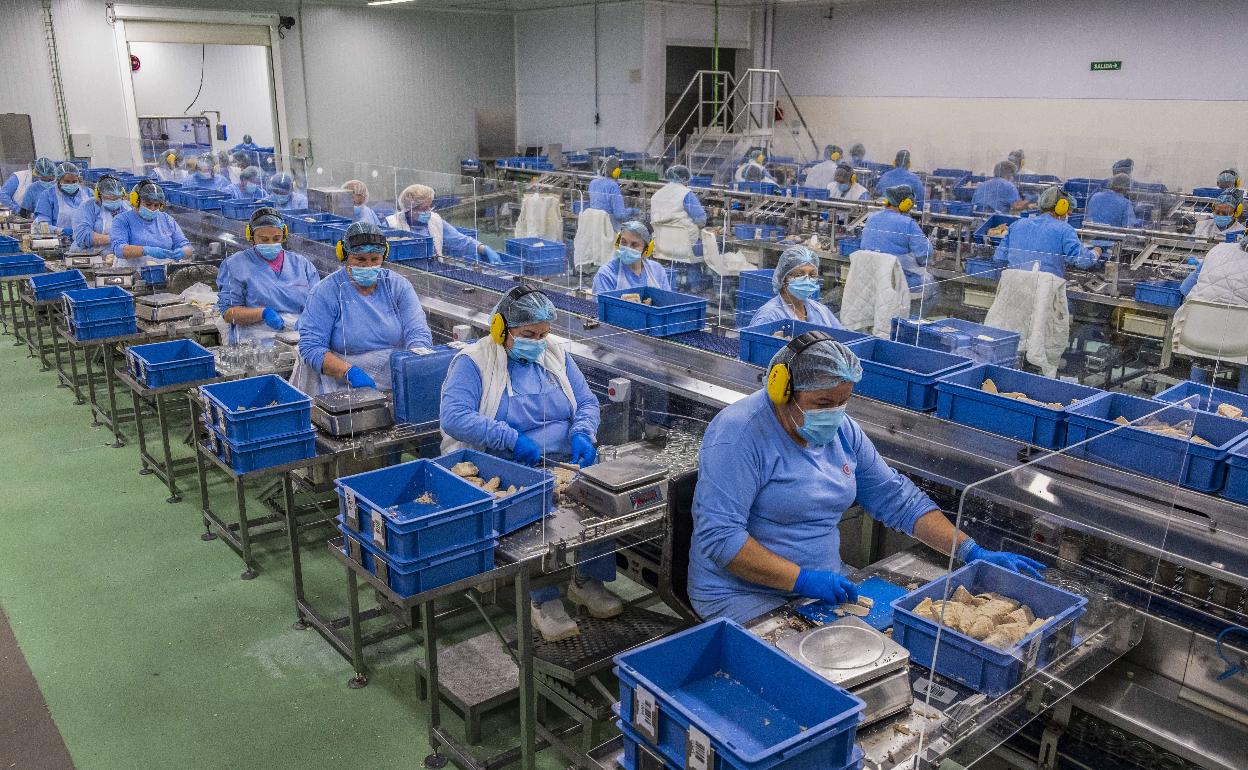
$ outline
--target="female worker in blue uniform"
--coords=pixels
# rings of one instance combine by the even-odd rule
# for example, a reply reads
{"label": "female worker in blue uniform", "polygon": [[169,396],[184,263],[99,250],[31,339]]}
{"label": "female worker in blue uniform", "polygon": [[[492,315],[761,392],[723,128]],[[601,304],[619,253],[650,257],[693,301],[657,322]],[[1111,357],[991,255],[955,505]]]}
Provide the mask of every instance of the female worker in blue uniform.
{"label": "female worker in blue uniform", "polygon": [[84,250],[108,246],[111,242],[111,231],[114,218],[129,210],[126,192],[122,183],[117,177],[107,174],[100,177],[95,186],[93,198],[81,206],[78,210],[73,223],[73,247]]}
{"label": "female worker in blue uniform", "polygon": [[865,147],[862,143],[855,143],[850,149],[849,162],[853,168],[863,168],[866,163],[870,162],[867,157]]}
{"label": "female worker in blue uniform", "polygon": [[592,286],[593,293],[598,294],[619,289],[639,289],[650,287],[671,291],[671,284],[669,272],[658,262],[648,257],[653,253],[654,245],[648,228],[640,221],[632,220],[625,223],[616,235],[614,257],[597,271]]}
{"label": "female worker in blue uniform", "polygon": [[590,183],[587,188],[589,196],[588,208],[604,211],[609,215],[613,228],[618,229],[620,223],[637,216],[637,209],[626,207],[618,180],[621,173],[619,157],[609,156],[601,162],[598,175]]}
{"label": "female worker in blue uniform", "polygon": [[294,328],[304,309],[311,290],[320,280],[317,270],[305,256],[284,247],[289,231],[282,214],[272,207],[262,207],[253,212],[245,233],[252,246],[230,256],[222,262],[217,276],[218,306],[224,320],[230,324],[229,344],[251,340],[268,341],[279,331]]}
{"label": "female worker in blue uniform", "polygon": [[35,206],[34,223],[39,224],[44,223],[72,239],[74,218],[78,211],[92,196],[81,184],[81,177],[78,167],[72,163],[66,162],[60,164],[57,168],[55,185],[43,192]]}
{"label": "female worker in blue uniform", "polygon": [[185,188],[196,190],[203,190],[228,191],[231,185],[230,179],[215,173],[215,161],[211,153],[204,153],[197,157],[195,164],[195,172],[182,182]]}
{"label": "female worker in blue uniform", "polygon": [[776,183],[776,179],[766,170],[766,153],[762,147],[754,147],[748,151],[743,161],[734,172],[733,182],[755,182]]}
{"label": "female worker in blue uniform", "polygon": [[177,260],[191,256],[192,250],[190,243],[176,221],[164,211],[166,202],[164,190],[152,181],[145,180],[136,185],[130,196],[132,210],[123,212],[114,218],[110,234],[110,249],[114,256],[114,267],[140,267],[148,263],[149,258],[156,259]]}
{"label": "female worker in blue uniform", "polygon": [[359,180],[349,180],[343,184],[343,188],[352,192],[354,205],[353,212],[353,221],[360,222],[365,222],[381,227],[381,222],[376,212],[367,204],[369,199],[369,192],[366,184]]}
{"label": "female worker in blue uniform", "polygon": [[57,169],[57,164],[47,158],[38,158],[32,166],[30,182],[16,200],[19,211],[25,216],[33,216],[35,208],[43,194],[47,191],[52,189],[55,184]]}
{"label": "female worker in blue uniform", "polygon": [[1227,190],[1238,189],[1241,185],[1241,179],[1238,171],[1234,168],[1229,168],[1220,172],[1216,178],[1215,184],[1218,189],[1223,191]]}
{"label": "female worker in blue uniform", "polygon": [[288,173],[282,172],[271,176],[266,187],[268,194],[268,199],[274,207],[284,212],[307,210],[308,206],[308,201],[305,194],[297,190],[293,177]]}
{"label": "female worker in blue uniform", "polygon": [[1042,213],[1038,216],[1020,219],[1011,224],[1007,233],[995,250],[994,259],[1008,262],[1011,269],[1029,270],[1038,265],[1040,270],[1061,278],[1065,278],[1065,267],[1069,265],[1082,269],[1089,269],[1096,265],[1101,255],[1100,248],[1087,249],[1081,242],[1075,230],[1065,220],[1071,208],[1071,199],[1057,186],[1050,186],[1041,195],[1037,203]]}
{"label": "female worker in blue uniform", "polygon": [[831,199],[855,201],[867,200],[870,196],[869,191],[857,181],[857,177],[849,163],[842,162],[837,166],[832,183],[827,186]]}
{"label": "female worker in blue uniform", "polygon": [[21,169],[12,173],[0,189],[0,204],[14,211],[20,210],[26,193],[36,182],[47,182],[40,189],[47,189],[54,180],[55,166],[51,160],[42,157],[31,163],[29,169]]}
{"label": "female worker in blue uniform", "polygon": [[1117,173],[1110,179],[1108,187],[1093,194],[1087,203],[1085,217],[1087,222],[1107,225],[1121,228],[1138,227],[1139,223],[1132,202],[1125,196],[1131,186],[1131,177],[1124,173]]}
{"label": "female worker in blue uniform", "polygon": [[962,561],[983,560],[1016,571],[1034,574],[1045,566],[1022,555],[985,550],[955,528],[931,499],[884,461],[859,425],[844,410],[863,369],[854,352],[820,332],[809,332],[794,339],[772,358],[766,387],[722,410],[710,423],[699,454],[699,473],[692,510],[694,520],[688,589],[694,608],[705,620],[724,616],[743,623],[800,596],[837,603],[857,601],[855,586],[843,573],[838,525],[845,511],[857,501],[872,518],[914,537],[943,554],[953,554]]}
{"label": "female worker in blue uniform", "polygon": [[1196,237],[1214,239],[1218,241],[1227,241],[1227,235],[1237,236],[1245,230],[1245,226],[1240,220],[1244,209],[1243,202],[1243,191],[1237,188],[1226,188],[1217,198],[1212,208],[1212,215],[1197,222],[1194,231]]}
{"label": "female worker in blue uniform", "polygon": [[978,213],[1011,214],[1026,208],[1029,204],[1020,194],[1014,180],[1018,168],[1009,160],[998,162],[994,168],[994,176],[978,185],[975,190],[972,201],[973,210]]}
{"label": "female worker in blue uniform", "polygon": [[750,323],[754,325],[784,320],[796,320],[836,329],[844,328],[831,310],[817,299],[820,287],[818,272],[818,257],[805,246],[791,246],[782,253],[773,272],[772,285],[776,295],[758,310]]}
{"label": "female worker in blue uniform", "polygon": [[909,186],[905,184],[887,188],[884,195],[886,208],[870,216],[863,228],[861,239],[861,249],[891,254],[897,257],[902,268],[912,294],[922,293],[924,300],[934,295],[936,286],[925,269],[932,252],[932,244],[918,224],[908,213],[914,205],[913,192]]}
{"label": "female worker in blue uniform", "polygon": [[385,219],[388,227],[409,232],[415,236],[432,238],[436,256],[451,256],[463,259],[479,257],[492,264],[501,264],[501,258],[492,248],[462,233],[433,210],[434,189],[426,185],[414,184],[405,188],[399,195],[397,211]]}
{"label": "female worker in blue uniform", "polygon": [[[502,297],[491,314],[490,333],[455,355],[443,385],[440,418],[444,453],[467,447],[513,459],[525,465],[536,465],[545,457],[569,460],[583,467],[596,463],[595,440],[600,421],[599,404],[571,355],[547,338],[557,313],[549,298],[534,286],[519,285]],[[606,543],[583,549],[575,555],[578,563],[568,597],[578,604],[587,606],[594,617],[609,618],[622,613],[622,602],[602,584],[615,579],[614,544]],[[556,585],[532,593],[532,622],[549,642],[577,636],[579,630],[564,608]]]}
{"label": "female worker in blue uniform", "polygon": [[833,145],[829,145],[824,148],[823,156],[821,162],[811,167],[806,173],[804,183],[806,187],[823,188],[828,188],[833,184],[835,175],[843,153],[840,147]]}
{"label": "female worker in blue uniform", "polygon": [[230,185],[227,191],[230,196],[235,199],[256,200],[267,197],[267,193],[261,184],[262,172],[258,166],[247,166],[240,173],[239,181],[235,184]]}
{"label": "female worker in blue uniform", "polygon": [[389,248],[385,235],[375,226],[357,222],[351,225],[337,247],[338,258],[345,264],[314,287],[310,293],[300,323],[299,355],[290,383],[309,395],[338,391],[346,387],[391,389],[390,355],[393,351],[432,346],[432,335],[424,311],[412,285],[401,276],[383,267]]}
{"label": "female worker in blue uniform", "polygon": [[877,196],[881,195],[892,186],[907,185],[911,189],[914,207],[921,210],[924,206],[925,192],[922,180],[910,170],[911,166],[911,155],[909,150],[903,149],[897,152],[893,168],[883,173],[877,181],[875,188]]}

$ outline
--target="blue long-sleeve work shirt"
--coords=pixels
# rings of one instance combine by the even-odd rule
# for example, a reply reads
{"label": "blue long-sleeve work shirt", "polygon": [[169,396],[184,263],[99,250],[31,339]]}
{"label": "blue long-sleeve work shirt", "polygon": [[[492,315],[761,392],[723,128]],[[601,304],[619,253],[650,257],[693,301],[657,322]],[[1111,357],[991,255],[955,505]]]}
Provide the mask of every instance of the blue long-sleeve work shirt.
{"label": "blue long-sleeve work shirt", "polygon": [[[442,255],[460,258],[467,258],[476,255],[481,244],[478,240],[464,234],[448,222],[443,219],[442,240]],[[412,236],[425,237],[430,237],[429,224],[417,222],[413,224],[410,219],[405,219]]]}
{"label": "blue long-sleeve work shirt", "polygon": [[58,184],[44,191],[39,197],[34,210],[34,223],[45,223],[58,228],[72,228],[75,215],[86,202],[92,199],[91,194],[84,188],[80,186],[77,192],[73,195],[67,195],[61,190]]}
{"label": "blue long-sleeve work shirt", "polygon": [[0,204],[13,209],[18,209],[21,203],[14,198],[21,183],[17,173],[12,173],[8,178],[2,187],[0,187]]}
{"label": "blue long-sleeve work shirt", "polygon": [[659,262],[649,259],[642,259],[643,268],[640,275],[633,272],[631,268],[624,266],[617,257],[600,267],[595,275],[592,286],[593,293],[598,294],[619,289],[640,289],[648,286],[670,291],[671,287],[670,273]]}
{"label": "blue long-sleeve work shirt", "polygon": [[627,208],[619,184],[615,180],[605,177],[597,177],[591,181],[588,187],[589,199],[589,207],[605,211],[610,215],[613,224],[616,228],[635,214],[635,210]]}
{"label": "blue long-sleeve work shirt", "polygon": [[1016,185],[1008,179],[995,177],[981,183],[976,187],[972,201],[973,209],[978,212],[988,212],[1006,214],[1012,213],[1014,204],[1022,199]]}
{"label": "blue long-sleeve work shirt", "polygon": [[925,188],[920,178],[913,172],[904,168],[896,167],[881,174],[876,184],[876,197],[883,197],[886,190],[891,187],[902,184],[909,185],[913,193],[916,208],[922,208],[925,200]]}
{"label": "blue long-sleeve work shirt", "polygon": [[43,194],[55,186],[50,183],[33,180],[22,196],[22,200],[18,202],[20,209],[33,214]]}
{"label": "blue long-sleeve work shirt", "polygon": [[114,219],[130,209],[129,203],[123,202],[120,209],[114,213],[107,210],[97,201],[91,199],[79,207],[73,222],[73,247],[80,249],[91,249],[95,247],[93,235],[98,234],[111,236],[111,230]]}
{"label": "blue long-sleeve work shirt", "polygon": [[[790,307],[781,296],[777,295],[767,302],[756,312],[751,321],[751,325],[758,325],[783,320],[795,320],[795,316]],[[814,299],[805,299],[803,303],[806,314],[806,322],[835,329],[845,329],[830,308]]]}
{"label": "blue long-sleeve work shirt", "polygon": [[856,501],[874,518],[895,529],[911,535],[918,519],[938,507],[910,481],[887,465],[854,419],[846,419],[834,441],[824,446],[799,446],[783,428],[765,391],[760,390],[722,410],[710,423],[699,454],[699,475],[693,503],[694,532],[690,551],[689,594],[699,614],[708,619],[723,616],[742,622],[781,605],[792,596],[789,592],[751,583],[729,572],[728,567],[750,536],[771,552],[808,570],[842,571],[838,525],[845,511]]}
{"label": "blue long-sleeve work shirt", "polygon": [[1118,227],[1137,227],[1139,223],[1132,202],[1126,197],[1116,191],[1110,190],[1101,190],[1092,195],[1086,207],[1085,218],[1088,222],[1098,223]]}
{"label": "blue long-sleeve work shirt", "polygon": [[190,189],[203,189],[220,191],[225,192],[229,190],[232,185],[227,177],[219,175],[214,175],[208,179],[204,179],[197,173],[192,173],[183,183],[184,187]]}
{"label": "blue long-sleeve work shirt", "polygon": [[861,249],[882,252],[897,256],[911,290],[916,290],[927,281],[925,268],[932,251],[931,242],[913,218],[894,209],[886,209],[870,216],[863,228],[861,239]]}
{"label": "blue long-sleeve work shirt", "polygon": [[684,209],[692,221],[699,227],[705,226],[707,221],[707,215],[703,206],[695,193],[692,190],[685,195],[683,203]]}
{"label": "blue long-sleeve work shirt", "polygon": [[570,355],[565,355],[566,371],[576,404],[570,403],[554,376],[539,364],[516,361],[508,358],[508,372],[511,382],[511,392],[504,391],[496,414],[491,417],[479,414],[483,385],[478,365],[465,355],[458,356],[451,365],[443,388],[440,418],[441,429],[452,438],[493,454],[505,455],[513,449],[520,435],[525,435],[536,443],[546,456],[570,457],[570,438],[578,432],[594,439],[601,421],[599,405],[584,376]]}
{"label": "blue long-sleeve work shirt", "polygon": [[136,267],[146,263],[145,257],[127,261],[121,252],[126,245],[143,246],[150,246],[173,250],[179,252],[190,243],[178,224],[171,216],[163,211],[158,212],[156,218],[150,221],[143,219],[135,210],[130,210],[116,216],[113,221],[110,236],[110,249],[120,265]]}
{"label": "blue long-sleeve work shirt", "polygon": [[310,292],[320,281],[319,272],[305,256],[289,250],[283,252],[281,273],[275,273],[271,266],[253,247],[237,252],[222,262],[217,276],[218,294],[218,308],[222,314],[234,307],[267,307],[280,313],[301,314],[304,310]]}
{"label": "blue long-sleeve work shirt", "polygon": [[1000,261],[1008,261],[1010,268],[1028,270],[1038,263],[1040,270],[1064,278],[1066,264],[1086,270],[1096,265],[1097,256],[1081,243],[1073,227],[1063,220],[1047,214],[1021,219],[1014,222],[995,250],[994,258]]}

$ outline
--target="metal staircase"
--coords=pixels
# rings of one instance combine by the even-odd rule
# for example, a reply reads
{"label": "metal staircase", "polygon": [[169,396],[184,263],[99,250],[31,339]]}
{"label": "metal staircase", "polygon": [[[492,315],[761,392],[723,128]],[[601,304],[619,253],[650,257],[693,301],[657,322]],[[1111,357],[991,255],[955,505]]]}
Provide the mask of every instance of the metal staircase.
{"label": "metal staircase", "polygon": [[[738,82],[729,71],[705,70],[697,72],[647,144],[646,155],[679,158],[695,175],[711,176],[718,182],[728,182],[746,152],[752,147],[762,147],[771,155],[778,146],[793,152],[799,164],[818,160],[820,151],[779,70],[769,69],[748,69]],[[685,106],[693,94],[693,106]],[[672,125],[678,125],[674,132],[667,133]]]}
{"label": "metal staircase", "polygon": [[66,101],[62,82],[57,44],[53,20],[51,0],[42,0],[41,11],[45,41],[48,55],[52,81],[52,90],[63,146],[63,158],[72,158],[71,140]]}

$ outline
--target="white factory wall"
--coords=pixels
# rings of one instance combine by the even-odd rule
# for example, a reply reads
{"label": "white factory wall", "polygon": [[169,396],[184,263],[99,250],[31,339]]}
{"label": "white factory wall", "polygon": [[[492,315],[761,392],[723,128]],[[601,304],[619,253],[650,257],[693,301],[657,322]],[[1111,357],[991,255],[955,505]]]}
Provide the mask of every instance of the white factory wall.
{"label": "white factory wall", "polygon": [[[141,68],[132,74],[136,106],[139,115],[180,115],[193,102],[192,112],[219,111],[221,121],[227,125],[230,144],[241,142],[244,134],[250,134],[257,145],[273,146],[272,89],[269,73],[267,48],[259,46],[225,45],[206,45],[181,44],[136,42],[130,44],[130,52],[140,58]],[[202,58],[203,88],[199,90]]]}
{"label": "white factory wall", "polygon": [[[1134,157],[1138,179],[1190,186],[1211,184],[1217,171],[1231,164],[1248,165],[1241,129],[1248,121],[1248,82],[1235,65],[1219,74],[1216,62],[1241,62],[1248,53],[1248,43],[1228,19],[1228,4],[1217,0],[1172,0],[1144,3],[1127,0],[1054,0],[1040,4],[982,0],[939,2],[890,2],[837,5],[829,22],[826,6],[779,7],[775,33],[775,65],[783,72],[818,140],[846,146],[861,140],[872,160],[890,161],[897,147],[911,147],[916,168],[939,166],[986,168],[1016,146],[1027,150],[1029,170],[1066,176],[1104,175],[1116,158]],[[1123,60],[1121,72],[1090,72],[1091,61]]]}
{"label": "white factory wall", "polygon": [[53,99],[49,88],[37,88],[31,84],[50,84],[50,72],[46,50],[43,45],[42,25],[37,3],[2,2],[0,6],[0,49],[4,57],[4,76],[0,78],[0,112],[30,114],[37,153],[61,157],[61,142]]}
{"label": "white factory wall", "polygon": [[[712,11],[709,7],[655,2],[626,2],[599,6],[599,124],[594,122],[594,9],[589,7],[522,12],[515,14],[515,47],[517,140],[520,145],[562,143],[565,149],[612,145],[627,151],[642,151],[663,119],[666,45],[710,46],[713,39]],[[750,10],[722,9],[720,17],[720,47],[749,48],[751,44]]]}

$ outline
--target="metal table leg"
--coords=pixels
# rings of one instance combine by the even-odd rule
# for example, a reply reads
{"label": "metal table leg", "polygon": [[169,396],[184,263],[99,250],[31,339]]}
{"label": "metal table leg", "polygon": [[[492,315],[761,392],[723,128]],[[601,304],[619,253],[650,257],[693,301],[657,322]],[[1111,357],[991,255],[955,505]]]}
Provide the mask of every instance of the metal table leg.
{"label": "metal table leg", "polygon": [[298,533],[298,524],[295,512],[293,484],[290,473],[284,473],[282,477],[285,519],[291,556],[292,574],[297,618],[293,628],[297,630],[306,630],[308,626],[303,616],[302,605],[305,600],[300,548]]}
{"label": "metal table leg", "polygon": [[125,439],[120,430],[120,419],[117,406],[116,392],[114,350],[112,344],[98,346],[104,358],[104,374],[109,406],[108,417],[108,422],[114,436],[115,441],[111,446],[115,448],[125,447]]}
{"label": "metal table leg", "polygon": [[96,388],[93,364],[93,357],[96,346],[88,345],[81,348],[83,354],[85,369],[86,369],[88,402],[90,405],[92,413],[92,426],[97,427],[103,425],[99,420],[98,404],[96,394]]}
{"label": "metal table leg", "polygon": [[14,346],[20,346],[28,341],[30,337],[30,332],[31,324],[27,302],[22,301],[22,330],[20,334],[15,328],[14,335],[15,339]]}
{"label": "metal table leg", "polygon": [[[64,369],[61,357],[61,348],[60,341],[54,329],[50,337],[53,350],[53,363],[59,374],[63,375]],[[69,387],[64,381],[58,381],[58,387]],[[68,342],[66,344],[66,353],[70,353]],[[58,380],[63,379],[58,376]],[[49,313],[53,312],[50,308]]]}
{"label": "metal table leg", "polygon": [[149,475],[153,473],[153,469],[149,466],[142,406],[138,391],[132,390],[131,394],[132,406],[141,464],[140,475]]}
{"label": "metal table leg", "polygon": [[17,288],[17,282],[9,281],[6,287],[6,300],[12,325],[12,333],[17,339],[18,331],[17,305],[20,301],[19,292]]}
{"label": "metal table leg", "polygon": [[201,411],[201,405],[198,399],[192,394],[188,394],[191,412],[191,425],[193,446],[201,504],[201,515],[205,530],[200,537],[202,541],[210,541],[215,540],[217,536],[211,531],[211,521],[209,516],[210,508],[206,469],[198,436]]}
{"label": "metal table leg", "polygon": [[67,336],[66,337],[66,347],[71,370],[69,385],[75,396],[75,404],[80,405],[85,404],[86,400],[83,395],[81,387],[78,380],[77,357],[77,352]]}
{"label": "metal table leg", "polygon": [[362,621],[359,606],[358,578],[355,572],[348,565],[346,569],[349,604],[349,613],[351,633],[352,663],[355,674],[353,678],[348,681],[348,687],[352,689],[361,689],[368,684],[367,668],[364,660],[363,647]]}
{"label": "metal table leg", "polygon": [[[165,394],[156,394],[155,399],[155,408],[161,436],[164,460],[164,473],[170,494],[167,503],[174,504],[181,502],[182,498],[176,484],[169,434],[168,413],[165,404]],[[140,443],[142,444],[142,434],[141,421],[136,398],[135,415],[135,422],[139,425]]]}
{"label": "metal table leg", "polygon": [[247,517],[246,506],[245,482],[240,478],[235,481],[236,498],[239,516],[239,535],[242,558],[247,568],[240,576],[242,580],[251,580],[258,576],[258,567],[255,562],[252,554],[249,521]]}
{"label": "metal table leg", "polygon": [[532,639],[532,622],[530,608],[530,574],[528,568],[519,570],[514,582],[515,586],[517,653],[519,668],[520,748],[521,770],[535,770],[537,730],[536,721],[536,693],[534,675],[534,653]]}
{"label": "metal table leg", "polygon": [[428,737],[432,753],[423,760],[423,767],[435,769],[445,767],[447,763],[447,757],[440,753],[441,743],[439,738],[441,697],[439,683],[435,602],[430,600],[420,604],[421,621],[425,662],[425,671],[424,680],[428,695]]}

